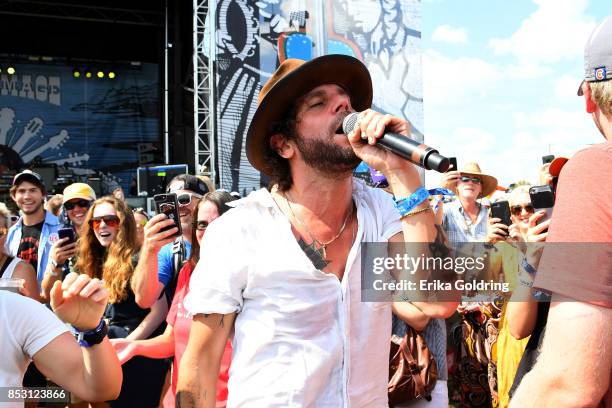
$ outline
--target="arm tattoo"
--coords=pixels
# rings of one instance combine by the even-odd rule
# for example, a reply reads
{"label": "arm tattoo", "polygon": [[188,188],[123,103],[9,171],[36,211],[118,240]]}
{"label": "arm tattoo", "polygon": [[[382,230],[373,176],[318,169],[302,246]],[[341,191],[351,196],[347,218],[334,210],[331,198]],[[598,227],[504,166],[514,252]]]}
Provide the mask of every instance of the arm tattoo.
{"label": "arm tattoo", "polygon": [[[226,315],[221,315],[221,318],[219,324],[220,327],[224,327],[224,316]],[[207,318],[211,315],[209,314],[203,314],[204,318]]]}
{"label": "arm tattoo", "polygon": [[431,253],[431,256],[445,258],[450,256],[450,249],[448,246],[448,241],[445,233],[441,226],[436,224],[435,226],[436,230],[436,235],[435,239],[433,243],[429,244],[429,248]]}
{"label": "arm tattoo", "polygon": [[175,403],[175,407],[178,408],[187,408],[196,407],[196,402],[194,396],[191,392],[187,391],[180,391],[176,393]]}
{"label": "arm tattoo", "polygon": [[[448,245],[448,240],[444,231],[441,226],[436,224],[435,226],[436,230],[436,236],[434,242],[429,245],[430,256],[433,258],[439,258],[443,260],[452,256],[451,251]],[[439,279],[447,282],[451,282],[455,280],[456,276],[453,270],[448,270],[444,269],[440,270],[434,267],[433,270],[429,271],[433,279]]]}

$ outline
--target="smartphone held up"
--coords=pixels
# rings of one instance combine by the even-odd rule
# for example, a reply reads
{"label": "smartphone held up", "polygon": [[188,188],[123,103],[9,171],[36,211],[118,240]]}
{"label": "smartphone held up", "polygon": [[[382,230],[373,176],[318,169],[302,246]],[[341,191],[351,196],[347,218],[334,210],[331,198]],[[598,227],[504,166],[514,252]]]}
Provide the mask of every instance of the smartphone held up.
{"label": "smartphone held up", "polygon": [[154,200],[157,212],[161,214],[162,213],[166,215],[168,219],[174,220],[174,225],[169,226],[162,229],[161,231],[166,231],[175,227],[177,228],[176,236],[180,236],[182,233],[177,196],[175,193],[168,193],[164,194],[158,194],[154,196]]}

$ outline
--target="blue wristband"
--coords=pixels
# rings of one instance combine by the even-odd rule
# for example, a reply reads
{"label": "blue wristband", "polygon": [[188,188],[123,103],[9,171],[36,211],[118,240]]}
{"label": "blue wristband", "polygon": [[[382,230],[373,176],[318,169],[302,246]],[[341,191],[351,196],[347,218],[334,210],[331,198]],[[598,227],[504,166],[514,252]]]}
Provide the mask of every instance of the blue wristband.
{"label": "blue wristband", "polygon": [[401,218],[407,214],[420,204],[427,200],[429,196],[428,190],[423,187],[421,187],[408,197],[401,199],[395,201],[395,206],[399,213]]}
{"label": "blue wristband", "polygon": [[430,195],[437,195],[452,196],[456,195],[453,192],[448,189],[444,188],[436,188],[428,190]]}
{"label": "blue wristband", "polygon": [[94,345],[101,343],[106,336],[108,332],[108,326],[105,320],[101,318],[101,320],[97,327],[91,330],[83,332],[73,327],[75,337],[79,345],[86,348],[92,347]]}
{"label": "blue wristband", "polygon": [[536,276],[535,275],[537,271],[526,261],[527,260],[523,258],[521,262],[521,266],[525,272],[526,271],[529,275],[534,276]]}

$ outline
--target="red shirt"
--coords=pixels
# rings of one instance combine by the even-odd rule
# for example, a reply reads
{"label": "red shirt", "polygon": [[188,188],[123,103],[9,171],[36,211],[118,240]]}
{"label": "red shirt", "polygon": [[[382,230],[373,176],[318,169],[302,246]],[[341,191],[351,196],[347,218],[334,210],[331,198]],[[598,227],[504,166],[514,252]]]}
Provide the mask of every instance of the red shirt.
{"label": "red shirt", "polygon": [[[168,324],[173,326],[175,345],[175,350],[173,363],[171,387],[167,392],[162,403],[164,408],[175,408],[175,403],[176,386],[178,378],[179,364],[187,345],[192,321],[192,317],[185,308],[183,303],[184,299],[189,291],[189,283],[192,272],[192,268],[190,263],[186,263],[180,271],[178,277],[176,290],[171,307],[166,320]],[[229,368],[231,361],[231,355],[232,351],[231,342],[228,340],[221,360],[219,376],[217,384],[216,408],[222,408],[226,407],[228,392],[227,386],[229,375]]]}
{"label": "red shirt", "polygon": [[549,233],[534,284],[536,286],[580,301],[612,308],[612,179],[612,142],[608,141],[580,151],[568,161],[561,171]]}

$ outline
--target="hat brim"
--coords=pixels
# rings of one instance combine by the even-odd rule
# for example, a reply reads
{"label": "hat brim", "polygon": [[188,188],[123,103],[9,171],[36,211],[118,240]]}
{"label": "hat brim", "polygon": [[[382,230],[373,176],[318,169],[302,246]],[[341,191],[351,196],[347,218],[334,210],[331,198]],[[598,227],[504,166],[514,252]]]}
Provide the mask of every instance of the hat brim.
{"label": "hat brim", "polygon": [[95,201],[95,198],[92,197],[84,193],[77,193],[67,196],[63,196],[63,200],[62,205],[66,203],[71,200],[78,199],[84,199],[90,201]]}
{"label": "hat brim", "polygon": [[314,59],[303,64],[282,78],[273,86],[260,103],[253,117],[247,133],[246,146],[246,155],[253,167],[265,174],[270,174],[271,170],[264,158],[264,152],[267,147],[268,139],[273,124],[282,120],[291,106],[301,97],[318,86],[325,84],[336,84],[344,88],[350,94],[352,107],[358,112],[370,108],[373,96],[371,78],[367,69],[363,63],[355,58],[343,55],[328,55]]}
{"label": "hat brim", "polygon": [[462,176],[463,174],[470,175],[478,177],[482,180],[482,195],[487,196],[494,192],[496,189],[499,181],[495,177],[481,173],[474,173],[463,171],[459,171]]}
{"label": "hat brim", "polygon": [[554,177],[558,177],[563,167],[567,162],[570,159],[563,157],[556,157],[551,163],[548,170],[549,174]]}
{"label": "hat brim", "polygon": [[43,182],[35,176],[30,174],[21,174],[14,180],[13,185],[17,185],[25,181],[27,181],[40,187],[42,191],[46,191],[46,188]]}

